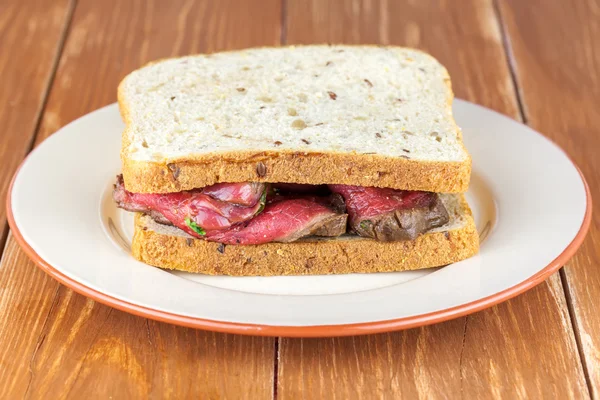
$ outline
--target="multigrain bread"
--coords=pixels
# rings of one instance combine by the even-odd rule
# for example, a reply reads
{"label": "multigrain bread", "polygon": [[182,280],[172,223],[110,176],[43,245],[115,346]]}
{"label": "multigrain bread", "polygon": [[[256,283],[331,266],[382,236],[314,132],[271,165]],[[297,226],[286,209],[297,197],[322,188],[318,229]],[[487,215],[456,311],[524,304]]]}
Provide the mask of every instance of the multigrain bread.
{"label": "multigrain bread", "polygon": [[346,235],[336,238],[320,238],[312,237],[289,243],[270,243],[259,245],[228,245],[197,239],[174,227],[158,224],[152,218],[138,213],[135,219],[135,231],[132,244],[132,254],[140,261],[160,268],[214,275],[255,276],[335,274],[403,271],[444,265],[468,258],[477,253],[479,241],[472,214],[462,194],[440,196],[449,213],[450,221],[445,226],[435,229],[413,241],[380,242],[365,238]]}
{"label": "multigrain bread", "polygon": [[332,183],[439,192],[465,192],[469,183],[471,160],[463,145],[461,132],[453,120],[451,109],[453,95],[447,70],[432,57],[420,51],[397,47],[353,46],[301,46],[281,48],[263,48],[163,60],[134,71],[121,82],[118,93],[120,109],[126,125],[121,153],[126,188],[132,192],[160,193],[187,190],[220,182],[262,181],[317,184]]}

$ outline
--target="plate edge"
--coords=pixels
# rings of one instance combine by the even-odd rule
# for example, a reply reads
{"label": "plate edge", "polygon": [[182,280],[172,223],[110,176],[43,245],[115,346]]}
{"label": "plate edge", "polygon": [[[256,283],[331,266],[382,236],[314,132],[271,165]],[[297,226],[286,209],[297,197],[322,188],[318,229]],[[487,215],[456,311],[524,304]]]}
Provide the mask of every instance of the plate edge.
{"label": "plate edge", "polygon": [[6,201],[7,220],[12,233],[18,243],[32,261],[46,273],[59,282],[78,293],[106,305],[138,316],[182,326],[226,333],[261,336],[302,337],[324,337],[362,335],[414,328],[450,320],[485,309],[514,297],[541,283],[560,268],[572,257],[583,242],[591,224],[592,206],[592,199],[589,186],[581,170],[565,152],[550,139],[540,134],[560,150],[567,158],[578,172],[583,183],[586,197],[586,208],[583,220],[578,232],[566,248],[550,263],[536,274],[518,284],[489,296],[453,307],[429,313],[395,319],[347,324],[325,325],[285,326],[229,322],[192,317],[156,310],[118,299],[86,286],[60,272],[40,257],[24,239],[16,224],[12,210],[12,194],[15,182],[21,169],[33,152],[29,153],[18,167],[10,183]]}

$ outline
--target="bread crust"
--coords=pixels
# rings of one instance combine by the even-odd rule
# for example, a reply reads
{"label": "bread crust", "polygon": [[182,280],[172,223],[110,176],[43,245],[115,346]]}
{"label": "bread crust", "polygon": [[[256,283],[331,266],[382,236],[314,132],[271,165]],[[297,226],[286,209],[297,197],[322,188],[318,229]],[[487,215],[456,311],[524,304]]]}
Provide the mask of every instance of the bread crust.
{"label": "bread crust", "polygon": [[167,193],[203,187],[220,182],[279,182],[313,184],[339,184],[384,187],[407,190],[419,190],[443,193],[459,193],[467,191],[471,170],[470,160],[465,163],[426,162],[370,155],[335,153],[267,152],[233,152],[223,154],[211,155],[163,164],[135,161],[127,158],[123,159],[123,173],[126,189],[132,192],[147,193]]}
{"label": "bread crust", "polygon": [[[467,191],[471,170],[471,159],[469,155],[463,162],[441,162],[413,160],[399,157],[387,157],[373,154],[324,152],[262,151],[238,151],[225,153],[197,155],[165,162],[139,161],[131,159],[125,150],[129,147],[129,137],[130,115],[123,88],[126,77],[119,86],[118,93],[119,108],[126,126],[123,136],[121,154],[123,175],[126,189],[133,192],[146,193],[166,193],[192,189],[206,186],[221,182],[274,182],[320,184],[328,183],[383,187],[407,190],[419,190],[443,193],[461,193]],[[451,110],[453,95],[450,79],[446,70],[447,106]],[[461,138],[461,131],[456,127],[457,136]]]}
{"label": "bread crust", "polygon": [[269,243],[261,245],[226,245],[193,238],[183,235],[169,235],[152,229],[153,221],[148,217],[138,213],[135,219],[135,230],[132,246],[132,253],[135,258],[147,264],[166,269],[214,275],[250,276],[305,275],[388,272],[420,269],[445,265],[471,257],[478,252],[479,239],[471,213],[465,217],[467,222],[459,228],[443,232],[436,232],[423,235],[413,241],[381,242],[370,239],[357,237],[300,241],[289,243]]}

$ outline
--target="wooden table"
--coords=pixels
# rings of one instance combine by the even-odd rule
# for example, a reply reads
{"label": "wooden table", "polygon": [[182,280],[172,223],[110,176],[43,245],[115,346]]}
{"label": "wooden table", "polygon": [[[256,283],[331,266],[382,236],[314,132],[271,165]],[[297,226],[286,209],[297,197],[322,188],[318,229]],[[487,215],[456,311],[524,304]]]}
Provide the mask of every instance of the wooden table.
{"label": "wooden table", "polygon": [[[596,306],[600,300],[600,218],[596,212],[586,243],[565,268],[535,289],[490,309],[441,324],[394,333],[349,338],[301,339],[245,337],[181,328],[129,315],[86,299],[53,281],[30,262],[9,233],[3,203],[0,209],[0,244],[3,251],[0,267],[0,399],[39,398],[248,398],[252,399],[457,398],[600,398],[600,316]],[[596,207],[600,206],[600,7],[598,0],[413,0],[345,0],[163,1],[158,0],[0,0],[0,198],[4,201],[11,174],[30,150],[66,123],[116,100],[116,87],[122,76],[153,59],[178,55],[264,45],[334,42],[395,44],[422,48],[437,57],[449,69],[457,96],[486,106],[532,126],[560,144],[582,169],[591,187]]]}

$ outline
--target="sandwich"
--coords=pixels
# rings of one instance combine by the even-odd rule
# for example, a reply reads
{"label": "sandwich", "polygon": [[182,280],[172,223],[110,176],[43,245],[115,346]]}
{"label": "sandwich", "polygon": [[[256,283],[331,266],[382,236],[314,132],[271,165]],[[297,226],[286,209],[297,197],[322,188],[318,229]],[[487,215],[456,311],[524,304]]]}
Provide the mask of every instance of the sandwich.
{"label": "sandwich", "polygon": [[113,197],[119,208],[136,213],[132,253],[137,260],[160,268],[215,275],[254,276],[390,272],[442,266],[471,257],[478,252],[478,236],[471,212],[463,194],[468,188],[472,163],[450,109],[453,97],[448,71],[430,55],[409,48],[368,46],[314,45],[310,46],[251,49],[162,60],[130,73],[119,85],[118,100],[125,127],[122,137],[122,174],[117,177]]}

